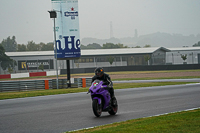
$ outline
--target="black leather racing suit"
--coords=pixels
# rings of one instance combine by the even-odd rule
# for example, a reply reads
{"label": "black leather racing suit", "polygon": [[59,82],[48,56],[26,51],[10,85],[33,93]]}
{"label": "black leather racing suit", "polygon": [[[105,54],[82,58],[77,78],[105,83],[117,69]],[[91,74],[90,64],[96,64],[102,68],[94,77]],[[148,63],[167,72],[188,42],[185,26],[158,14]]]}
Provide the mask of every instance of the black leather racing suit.
{"label": "black leather racing suit", "polygon": [[103,81],[105,85],[106,85],[110,88],[108,90],[111,96],[112,99],[114,97],[114,93],[113,84],[109,75],[105,73],[101,76],[103,77],[96,76],[96,75],[92,77],[92,82],[97,79]]}

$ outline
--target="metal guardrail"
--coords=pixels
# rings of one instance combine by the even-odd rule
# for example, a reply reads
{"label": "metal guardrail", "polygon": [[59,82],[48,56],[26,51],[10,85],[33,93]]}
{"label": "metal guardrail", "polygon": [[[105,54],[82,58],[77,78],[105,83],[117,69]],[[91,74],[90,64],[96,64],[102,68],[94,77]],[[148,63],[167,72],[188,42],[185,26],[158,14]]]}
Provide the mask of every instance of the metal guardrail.
{"label": "metal guardrail", "polygon": [[[45,89],[45,80],[25,80],[23,81],[1,81],[0,84],[0,92],[9,91],[17,91],[34,90]],[[75,78],[74,81],[75,82],[71,84],[72,89],[73,88],[78,88],[83,86],[82,78]],[[58,79],[58,88],[61,89],[68,88],[68,86],[67,79]],[[57,79],[51,79],[53,80],[48,80],[48,83],[49,89],[57,89],[56,80]],[[88,88],[91,84],[91,78],[85,78],[86,80],[86,85]]]}
{"label": "metal guardrail", "polygon": [[16,91],[27,90],[31,90],[44,89],[45,87],[45,85],[44,80],[28,80],[26,81],[8,81],[0,82],[0,90],[1,92],[6,91]]}
{"label": "metal guardrail", "polygon": [[[74,81],[74,85],[77,85],[78,89],[80,87],[82,87],[83,81],[82,83],[82,78],[75,78]],[[91,84],[92,78],[85,78],[86,80],[86,85],[88,88]]]}

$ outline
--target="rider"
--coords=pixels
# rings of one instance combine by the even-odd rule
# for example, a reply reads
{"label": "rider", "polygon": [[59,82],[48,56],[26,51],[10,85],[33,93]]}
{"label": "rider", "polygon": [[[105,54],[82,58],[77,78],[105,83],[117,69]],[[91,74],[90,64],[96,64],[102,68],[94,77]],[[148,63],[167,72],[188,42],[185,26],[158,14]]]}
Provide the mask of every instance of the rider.
{"label": "rider", "polygon": [[101,80],[105,83],[104,84],[108,86],[108,90],[111,96],[112,101],[111,99],[112,102],[115,97],[114,94],[113,84],[109,75],[105,73],[104,72],[103,68],[101,67],[97,67],[94,72],[95,72],[95,76],[93,76],[92,81],[92,82],[97,79],[100,80]]}

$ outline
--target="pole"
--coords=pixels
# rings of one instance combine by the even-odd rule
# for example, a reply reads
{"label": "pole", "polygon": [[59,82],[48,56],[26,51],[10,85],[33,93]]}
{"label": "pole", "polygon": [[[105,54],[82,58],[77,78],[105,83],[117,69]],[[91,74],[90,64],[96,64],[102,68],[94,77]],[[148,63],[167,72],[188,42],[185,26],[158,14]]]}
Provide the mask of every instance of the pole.
{"label": "pole", "polygon": [[2,61],[0,61],[0,75],[1,73],[1,68],[2,70],[1,63]]}
{"label": "pole", "polygon": [[55,47],[56,51],[55,49],[56,59],[56,76],[57,76],[56,80],[57,90],[58,88],[58,73],[57,60],[57,50],[56,37],[56,32],[55,21],[55,17],[54,19],[54,39]]}
{"label": "pole", "polygon": [[50,13],[50,18],[53,18],[54,20],[54,41],[55,47],[56,51],[55,49],[56,59],[56,70],[57,80],[56,78],[57,90],[58,88],[58,73],[57,60],[57,49],[56,36],[56,31],[55,22],[55,18],[57,18],[57,15],[55,10],[51,11],[47,11]]}
{"label": "pole", "polygon": [[67,77],[68,87],[70,88],[71,87],[70,74],[70,60],[66,60],[67,64]]}

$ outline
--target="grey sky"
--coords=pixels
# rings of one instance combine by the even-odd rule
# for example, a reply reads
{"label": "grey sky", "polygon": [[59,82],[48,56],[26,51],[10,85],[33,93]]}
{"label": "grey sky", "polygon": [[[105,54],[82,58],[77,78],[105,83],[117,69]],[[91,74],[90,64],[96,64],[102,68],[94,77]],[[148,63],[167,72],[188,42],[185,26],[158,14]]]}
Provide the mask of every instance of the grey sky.
{"label": "grey sky", "polygon": [[[143,35],[158,32],[163,32],[173,34],[179,34],[188,35],[192,34],[196,35],[200,33],[200,0],[79,0],[79,9],[80,31],[80,35],[81,39],[87,37],[92,37],[100,39],[106,39],[110,37],[110,23],[112,20],[113,33],[114,37],[120,38],[125,37],[133,37],[135,29],[137,29],[139,35]],[[51,10],[51,0],[1,0],[0,5],[0,42],[5,39],[9,36],[16,36],[17,44],[27,44],[27,42],[32,40],[37,43],[43,42],[45,43],[53,41],[53,23],[49,16],[48,10]]]}

